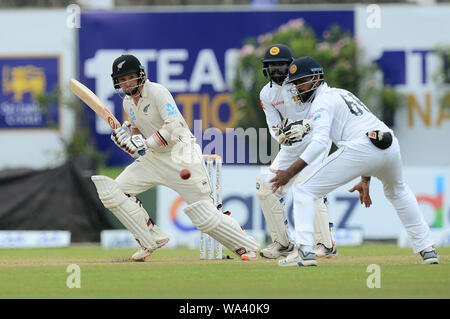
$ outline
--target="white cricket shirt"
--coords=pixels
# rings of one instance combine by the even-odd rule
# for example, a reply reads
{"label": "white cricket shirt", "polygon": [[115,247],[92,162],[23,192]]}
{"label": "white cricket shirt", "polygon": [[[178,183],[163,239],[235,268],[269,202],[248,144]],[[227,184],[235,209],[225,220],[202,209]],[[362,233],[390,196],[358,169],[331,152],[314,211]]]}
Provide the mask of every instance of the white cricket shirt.
{"label": "white cricket shirt", "polygon": [[339,148],[349,142],[363,137],[367,132],[375,130],[388,131],[393,132],[381,121],[355,96],[349,91],[342,89],[329,87],[325,82],[317,89],[316,95],[311,106],[311,113],[310,117],[313,121],[313,130],[311,134],[312,140],[306,149],[300,157],[307,163],[311,162],[322,152],[330,138]]}

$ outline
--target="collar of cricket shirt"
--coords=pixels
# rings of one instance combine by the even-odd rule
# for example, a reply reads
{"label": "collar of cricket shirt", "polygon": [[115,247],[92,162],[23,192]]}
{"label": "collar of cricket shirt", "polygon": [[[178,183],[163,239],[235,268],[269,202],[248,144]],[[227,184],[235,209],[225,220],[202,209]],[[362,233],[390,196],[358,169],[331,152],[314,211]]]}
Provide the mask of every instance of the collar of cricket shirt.
{"label": "collar of cricket shirt", "polygon": [[151,84],[150,80],[146,79],[143,85],[143,87],[141,93],[141,97],[144,98],[148,97],[149,96],[150,84]]}
{"label": "collar of cricket shirt", "polygon": [[325,82],[323,82],[317,89],[316,93],[316,97],[322,93],[322,91],[327,89],[328,87],[327,83]]}
{"label": "collar of cricket shirt", "polygon": [[149,92],[148,92],[150,89],[150,81],[147,79],[143,84],[142,91],[140,92],[140,96],[141,95],[137,105],[136,106],[138,109],[141,105],[141,103],[145,103],[142,101],[149,96]]}

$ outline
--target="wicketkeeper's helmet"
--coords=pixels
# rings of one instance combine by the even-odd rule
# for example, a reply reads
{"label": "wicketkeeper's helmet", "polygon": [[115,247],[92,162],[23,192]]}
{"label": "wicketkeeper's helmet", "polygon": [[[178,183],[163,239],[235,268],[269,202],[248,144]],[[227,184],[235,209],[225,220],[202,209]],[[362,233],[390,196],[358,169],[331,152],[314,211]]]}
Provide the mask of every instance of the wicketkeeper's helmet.
{"label": "wicketkeeper's helmet", "polygon": [[[265,77],[269,77],[271,81],[273,81],[278,84],[281,85],[285,79],[287,75],[287,67],[293,60],[293,55],[291,49],[285,45],[281,44],[276,44],[269,47],[266,52],[262,60],[263,66],[263,73]],[[271,62],[286,62],[286,69],[283,68],[279,69],[279,74],[273,74],[269,68]]]}

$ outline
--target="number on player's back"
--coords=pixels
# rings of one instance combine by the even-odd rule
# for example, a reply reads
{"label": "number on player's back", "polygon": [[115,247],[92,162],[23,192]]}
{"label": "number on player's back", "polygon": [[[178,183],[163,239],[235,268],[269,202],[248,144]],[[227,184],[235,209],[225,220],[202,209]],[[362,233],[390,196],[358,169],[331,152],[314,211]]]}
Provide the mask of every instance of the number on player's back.
{"label": "number on player's back", "polygon": [[340,94],[343,99],[347,105],[349,109],[350,112],[356,116],[358,116],[362,115],[365,111],[370,112],[370,110],[354,95],[350,92],[347,91]]}

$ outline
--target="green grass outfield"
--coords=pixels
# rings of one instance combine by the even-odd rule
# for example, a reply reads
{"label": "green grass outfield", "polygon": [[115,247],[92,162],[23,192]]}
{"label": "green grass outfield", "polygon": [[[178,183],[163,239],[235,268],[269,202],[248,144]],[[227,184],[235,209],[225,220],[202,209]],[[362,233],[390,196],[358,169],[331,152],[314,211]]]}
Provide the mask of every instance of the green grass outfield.
{"label": "green grass outfield", "polygon": [[[414,255],[410,249],[401,249],[393,245],[380,244],[355,247],[340,247],[338,259],[332,260],[319,260],[319,267],[279,267],[274,260],[260,259],[254,262],[243,262],[239,260],[199,260],[199,250],[179,249],[161,249],[156,252],[145,262],[135,263],[129,259],[134,250],[126,249],[105,250],[97,246],[74,246],[66,248],[42,249],[0,249],[0,298],[6,299],[25,298],[71,298],[93,298],[108,299],[112,298],[181,299],[291,299],[318,298],[431,298],[435,299],[450,298],[450,248],[439,248],[440,265],[422,265],[420,256]],[[372,264],[380,265],[381,272],[380,288],[368,288],[366,282],[371,273],[367,272],[367,267]],[[80,268],[80,288],[68,288],[66,284],[68,277],[73,274],[66,271],[69,264],[77,264]]]}

